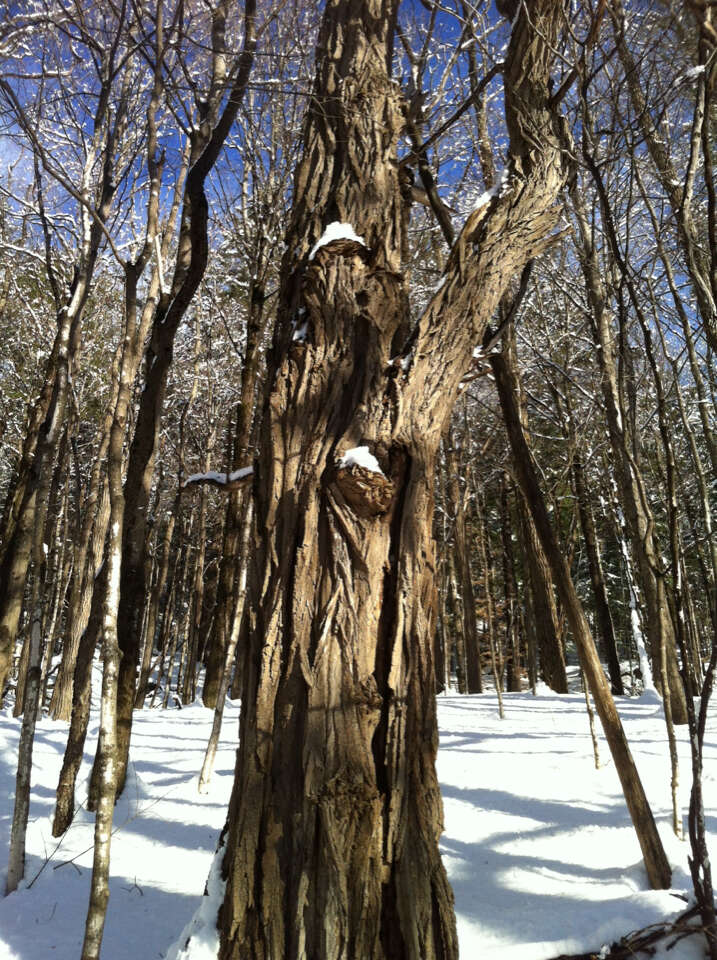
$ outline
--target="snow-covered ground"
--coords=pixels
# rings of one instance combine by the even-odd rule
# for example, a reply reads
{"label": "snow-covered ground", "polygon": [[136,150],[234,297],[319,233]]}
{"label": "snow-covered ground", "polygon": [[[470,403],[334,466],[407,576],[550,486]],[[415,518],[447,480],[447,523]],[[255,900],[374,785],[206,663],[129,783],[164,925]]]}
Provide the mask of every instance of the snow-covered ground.
{"label": "snow-covered ground", "polygon": [[[619,708],[674,870],[672,892],[650,892],[607,746],[600,737],[601,768],[596,771],[583,697],[579,694],[561,697],[547,692],[505,695],[505,720],[499,720],[495,695],[439,697],[439,774],[445,805],[444,857],[455,894],[462,957],[466,960],[545,960],[558,954],[596,949],[630,931],[681,912],[690,889],[686,844],[675,839],[670,830],[669,764],[661,708],[649,695],[639,700],[620,699]],[[231,786],[238,715],[237,705],[228,703],[215,773],[209,794],[197,793],[197,778],[213,717],[199,705],[167,711],[147,710],[135,714],[130,785],[116,809],[112,854],[111,895],[102,955],[105,960],[150,960],[163,957],[196,909],[204,887]],[[82,811],[59,846],[50,831],[55,788],[64,746],[66,726],[43,719],[37,731],[26,885],[0,903],[0,959],[5,960],[77,960],[80,954],[92,859],[92,819]],[[0,716],[0,882],[4,889],[19,725],[7,712]],[[717,847],[717,717],[713,710],[706,739],[705,796],[713,853]],[[696,960],[702,956],[698,940],[691,938],[658,955],[673,960]],[[94,714],[81,779],[82,800],[97,733],[97,718]],[[680,730],[682,775],[687,794],[689,759],[684,733]]]}

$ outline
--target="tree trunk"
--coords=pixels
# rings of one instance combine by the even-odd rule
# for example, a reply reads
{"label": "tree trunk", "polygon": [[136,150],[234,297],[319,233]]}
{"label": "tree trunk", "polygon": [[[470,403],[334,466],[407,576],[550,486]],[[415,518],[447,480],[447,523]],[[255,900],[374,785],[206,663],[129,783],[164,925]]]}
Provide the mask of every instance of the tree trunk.
{"label": "tree trunk", "polygon": [[248,0],[244,6],[244,35],[242,52],[231,66],[235,69],[232,85],[220,116],[219,111],[225,92],[227,60],[224,46],[227,4],[216,4],[212,17],[212,35],[217,44],[213,59],[212,89],[219,99],[209,105],[200,125],[192,130],[190,163],[184,194],[176,266],[170,294],[163,297],[154,317],[150,342],[147,351],[147,374],[140,401],[134,436],[131,444],[125,485],[126,519],[122,556],[118,637],[122,655],[118,681],[118,730],[117,785],[120,793],[125,782],[135,698],[142,623],[147,589],[145,578],[147,542],[147,510],[168,375],[172,361],[175,334],[204,276],[208,257],[208,204],[204,189],[206,179],[217,160],[239,109],[251,72],[256,44],[256,1]]}
{"label": "tree trunk", "polygon": [[[520,492],[518,508],[521,513],[521,525],[524,536],[525,558],[532,604],[533,626],[535,636],[541,677],[548,686],[557,693],[568,693],[568,686],[564,652],[561,640],[561,629],[555,597],[555,591],[552,573],[534,524],[532,513],[532,505],[525,502],[523,490],[519,488]],[[503,337],[503,343],[511,364],[517,363],[517,352],[514,325],[508,322]],[[523,432],[529,444],[529,433],[527,427],[527,407],[520,383],[517,399]]]}
{"label": "tree trunk", "polygon": [[[183,680],[182,699],[185,704],[194,701],[196,694],[196,676],[204,598],[207,508],[207,494],[206,487],[202,486],[199,492],[200,499],[198,525],[195,539],[198,545],[194,568],[194,580],[190,600],[191,618],[188,635],[187,665]],[[208,471],[211,465],[216,434],[216,424],[213,417],[206,448],[204,471]]]}
{"label": "tree trunk", "polygon": [[98,448],[87,487],[84,506],[84,516],[78,531],[74,547],[73,578],[70,594],[66,636],[58,675],[50,703],[50,714],[54,719],[66,721],[70,720],[73,701],[73,678],[80,641],[88,622],[97,566],[88,560],[91,542],[99,543],[101,548],[104,543],[109,513],[109,501],[103,506],[98,507],[108,495],[102,471],[108,449],[112,415],[118,387],[117,357],[111,375],[112,393],[108,410],[98,430]]}
{"label": "tree trunk", "polygon": [[[91,608],[87,625],[80,639],[73,678],[73,701],[69,732],[56,792],[56,804],[52,830],[53,837],[60,836],[70,825],[74,816],[76,779],[82,762],[91,706],[91,675],[93,658],[101,628],[101,616],[104,594],[106,590],[106,567],[93,578]],[[105,494],[106,500],[105,511],[109,515],[109,496]],[[104,538],[100,545],[101,552]]]}
{"label": "tree trunk", "polygon": [[470,550],[464,505],[464,494],[461,490],[459,479],[459,460],[449,428],[445,444],[447,479],[446,486],[454,527],[455,561],[461,600],[463,642],[465,646],[466,674],[467,693],[482,693],[482,686],[479,641],[476,619],[475,600],[470,560]]}
{"label": "tree trunk", "polygon": [[[237,592],[238,598],[234,610],[225,657],[224,666],[217,694],[212,728],[199,778],[199,792],[206,792],[211,777],[221,729],[224,708],[231,678],[232,667],[236,658],[236,651],[244,609],[244,601],[246,589],[246,578],[247,564],[242,564]],[[252,506],[248,502],[247,509],[248,515],[244,517],[240,534],[240,545],[246,555],[251,530]]]}
{"label": "tree trunk", "polygon": [[[246,492],[231,492],[226,512],[222,553],[217,590],[216,610],[210,639],[202,697],[205,706],[215,710],[218,706],[217,698],[226,670],[226,655],[233,624],[237,619],[237,592],[235,586],[240,579],[246,579],[247,555],[241,552],[244,544],[242,534],[248,509]],[[248,464],[261,354],[261,338],[265,324],[263,307],[265,298],[263,288],[252,279],[250,286],[247,325],[247,337],[241,379],[241,391],[237,409],[237,421],[234,436],[232,470],[240,469]],[[255,265],[257,274],[261,265]]]}
{"label": "tree trunk", "polygon": [[[395,341],[409,317],[401,265],[405,219],[396,152],[404,121],[397,88],[389,79],[396,0],[327,0],[320,34],[316,85],[305,124],[303,158],[298,165],[254,485],[256,531],[245,618],[241,732],[223,865],[227,886],[219,919],[221,960],[272,958],[448,960],[458,955],[452,898],[438,850],[442,806],[435,772],[436,730],[433,659],[436,600],[432,538],[433,476],[438,444],[474,350],[511,277],[544,248],[559,215],[554,201],[564,179],[550,108],[549,71],[562,11],[552,0],[523,3],[512,30],[505,69],[511,176],[507,191],[470,216],[447,263],[445,280],[420,319],[408,346]],[[331,222],[344,236],[308,252]],[[403,347],[403,365],[390,362]]]}
{"label": "tree trunk", "polygon": [[101,104],[95,117],[94,138],[86,159],[82,177],[83,194],[87,192],[87,183],[97,159],[96,149],[103,139],[107,155],[102,162],[103,176],[98,191],[95,220],[91,219],[86,210],[81,211],[82,236],[73,280],[64,300],[50,270],[50,275],[57,311],[57,333],[46,366],[43,388],[31,411],[21,459],[5,504],[1,534],[0,573],[0,699],[4,691],[15,643],[30,560],[39,488],[52,470],[64,425],[73,360],[78,351],[82,315],[89,294],[96,261],[103,234],[102,226],[109,215],[115,188],[113,184],[114,164],[110,161],[118,132],[103,130],[107,103],[100,98]]}
{"label": "tree trunk", "polygon": [[578,649],[581,665],[587,679],[623,789],[628,808],[642,852],[648,879],[653,889],[666,889],[670,887],[671,871],[646,797],[597,653],[587,620],[574,587],[569,569],[554,533],[538,481],[532,455],[524,436],[516,397],[517,393],[516,374],[504,354],[491,354],[490,360],[521,487],[528,503],[547,558]]}
{"label": "tree trunk", "polygon": [[[30,642],[23,718],[19,745],[15,797],[8,862],[6,894],[15,891],[24,874],[26,833],[29,813],[33,748],[41,685],[42,611],[42,594],[45,583],[46,565],[43,540],[45,513],[47,506],[47,500],[44,496],[37,516],[33,548],[35,566],[31,604]],[[42,492],[46,495],[48,483]]]}
{"label": "tree trunk", "polygon": [[607,662],[612,692],[618,695],[624,694],[616,641],[607,593],[591,507],[587,495],[581,458],[576,454],[573,461],[573,474],[581,524],[587,557],[599,634],[604,657]]}
{"label": "tree trunk", "polygon": [[177,494],[173,507],[166,523],[156,577],[152,590],[149,602],[145,628],[145,642],[144,653],[141,665],[135,701],[135,709],[143,709],[150,675],[152,655],[161,599],[167,583],[171,549],[177,514],[180,508],[180,498]]}
{"label": "tree trunk", "polygon": [[505,628],[507,653],[506,668],[506,683],[508,692],[519,692],[521,688],[521,669],[519,631],[516,596],[514,560],[509,506],[508,501],[508,473],[503,473],[501,477],[501,534],[503,550],[503,574],[505,605]]}
{"label": "tree trunk", "polygon": [[495,636],[495,615],[493,601],[493,563],[484,497],[482,501],[477,503],[477,514],[479,534],[479,555],[483,573],[485,620],[485,631],[488,637],[488,644],[500,718],[504,718],[503,700],[502,657],[497,654]]}
{"label": "tree trunk", "polygon": [[468,693],[467,680],[467,660],[465,638],[463,631],[463,619],[461,615],[461,604],[456,574],[454,552],[447,547],[448,557],[445,563],[445,574],[444,585],[446,593],[445,612],[450,615],[447,621],[447,626],[454,638],[457,689],[460,694]]}
{"label": "tree trunk", "polygon": [[[596,343],[601,375],[601,385],[616,477],[620,488],[620,499],[624,506],[631,549],[635,559],[636,572],[646,608],[645,625],[654,669],[658,665],[661,637],[665,640],[674,720],[678,724],[687,723],[687,710],[677,662],[674,627],[664,595],[658,591],[655,572],[661,564],[659,547],[654,532],[654,521],[643,477],[635,460],[624,414],[624,406],[619,385],[611,319],[597,255],[589,230],[581,194],[576,183],[571,186],[571,197],[579,229],[580,252],[588,299],[593,317],[592,332]],[[601,187],[601,179],[588,148],[588,132],[584,136],[583,154],[591,168],[599,192]],[[603,214],[608,225],[611,220],[610,209],[604,208]]]}

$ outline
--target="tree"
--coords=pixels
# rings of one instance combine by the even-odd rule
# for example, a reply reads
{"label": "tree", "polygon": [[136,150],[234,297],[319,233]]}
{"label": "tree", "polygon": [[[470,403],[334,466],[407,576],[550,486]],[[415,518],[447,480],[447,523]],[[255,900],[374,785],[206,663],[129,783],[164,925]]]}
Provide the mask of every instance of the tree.
{"label": "tree", "polygon": [[[33,161],[37,211],[34,219],[43,243],[46,275],[53,301],[56,323],[55,340],[46,362],[41,392],[31,405],[21,453],[5,501],[0,531],[0,692],[4,691],[11,663],[31,557],[34,528],[44,521],[40,493],[49,484],[67,415],[69,387],[81,337],[81,326],[101,246],[106,236],[116,194],[127,174],[127,159],[136,147],[133,121],[140,85],[132,89],[127,68],[118,52],[123,29],[122,16],[116,17],[113,10],[89,19],[51,3],[47,7],[16,18],[0,51],[2,59],[41,64],[42,70],[24,70],[12,79],[0,78],[0,100],[29,145]],[[47,179],[60,191],[58,215],[47,214]],[[43,43],[37,45],[37,26],[44,26]],[[76,89],[83,89],[87,96],[76,98]]]}
{"label": "tree", "polygon": [[509,151],[507,182],[469,217],[451,252],[441,285],[411,332],[401,250],[408,213],[397,154],[406,109],[390,76],[396,0],[328,0],[319,37],[317,75],[303,134],[303,154],[297,173],[255,476],[255,543],[241,643],[244,651],[240,748],[225,838],[226,895],[219,915],[222,957],[455,957],[457,950],[452,899],[438,850],[442,810],[435,772],[436,730],[432,642],[436,608],[431,530],[433,473],[438,444],[475,347],[512,277],[545,248],[559,215],[555,200],[565,178],[549,83],[554,48],[563,20],[563,6],[546,0],[499,6],[514,20],[504,68]]}

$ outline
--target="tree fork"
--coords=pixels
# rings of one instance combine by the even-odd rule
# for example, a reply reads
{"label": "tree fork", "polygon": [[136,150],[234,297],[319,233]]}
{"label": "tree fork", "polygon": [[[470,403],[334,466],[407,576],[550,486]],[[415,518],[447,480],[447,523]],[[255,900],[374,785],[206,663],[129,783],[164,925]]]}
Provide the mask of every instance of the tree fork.
{"label": "tree fork", "polygon": [[[226,893],[219,917],[221,960],[272,958],[454,960],[457,950],[452,898],[438,849],[442,813],[435,767],[437,735],[433,656],[436,598],[432,537],[433,474],[440,437],[482,334],[512,277],[544,249],[560,215],[555,203],[565,177],[551,101],[550,72],[564,8],[550,0],[523,3],[513,26],[505,67],[510,176],[506,189],[469,217],[447,262],[445,280],[418,323],[400,365],[392,364],[409,316],[401,264],[405,210],[396,155],[404,107],[389,76],[397,0],[327,0],[319,39],[316,83],[304,130],[302,159],[298,165],[255,474],[256,533],[242,634],[243,680],[240,744],[223,861]],[[329,222],[351,224],[354,238],[331,241],[309,253]],[[366,446],[374,457],[373,469],[343,459],[347,451]],[[306,339],[292,336],[306,322]]]}

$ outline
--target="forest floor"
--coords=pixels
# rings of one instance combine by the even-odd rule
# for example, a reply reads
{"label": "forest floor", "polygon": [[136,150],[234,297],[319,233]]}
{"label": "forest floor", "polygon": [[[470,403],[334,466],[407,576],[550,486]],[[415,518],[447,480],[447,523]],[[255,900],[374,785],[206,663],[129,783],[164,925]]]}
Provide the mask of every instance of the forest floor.
{"label": "forest floor", "polygon": [[[681,913],[692,891],[687,864],[688,845],[672,834],[668,752],[661,706],[651,695],[617,701],[673,870],[673,890],[650,892],[607,745],[600,735],[600,769],[596,770],[583,695],[556,696],[543,687],[540,692],[504,695],[505,719],[498,718],[496,695],[439,696],[440,745],[438,767],[445,808],[444,859],[455,894],[461,952],[463,960],[540,960],[599,948],[629,932]],[[198,704],[179,709],[141,711],[135,714],[128,788],[115,809],[111,891],[102,955],[105,960],[148,960],[163,958],[199,905],[231,789],[239,704],[228,704],[214,776],[208,795],[197,794],[197,779],[213,715]],[[0,959],[5,960],[79,960],[92,864],[93,823],[83,808],[60,843],[50,835],[54,796],[67,727],[46,719],[37,725],[26,880],[19,891],[0,901]],[[0,714],[0,883],[4,889],[20,723],[6,711]],[[705,746],[705,802],[713,855],[717,849],[717,709],[712,709]],[[690,936],[668,951],[664,940],[656,955],[671,960],[699,960],[704,954],[699,938]],[[685,730],[679,729],[683,810],[685,822],[690,775]],[[98,713],[93,712],[79,793],[83,800],[98,728]]]}

